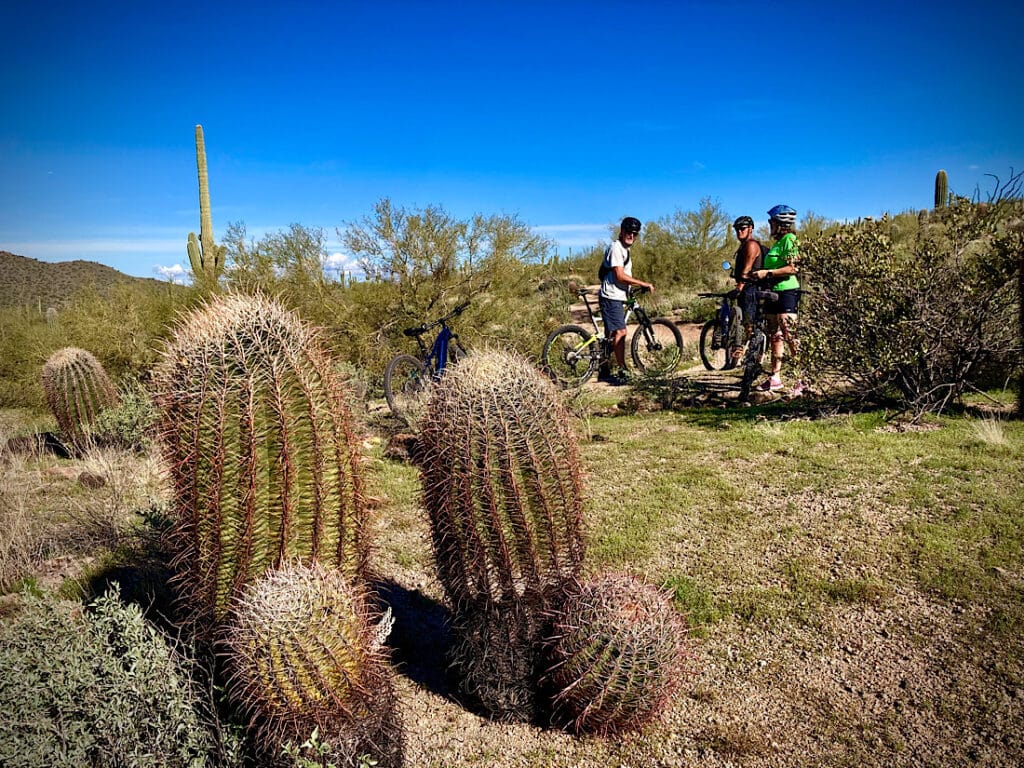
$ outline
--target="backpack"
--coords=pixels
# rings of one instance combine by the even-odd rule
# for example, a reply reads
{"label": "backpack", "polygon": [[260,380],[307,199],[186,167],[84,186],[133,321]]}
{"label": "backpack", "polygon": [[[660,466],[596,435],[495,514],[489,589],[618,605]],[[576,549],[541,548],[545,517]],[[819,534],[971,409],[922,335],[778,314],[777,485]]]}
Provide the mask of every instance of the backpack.
{"label": "backpack", "polygon": [[[610,251],[610,247],[606,251],[598,272],[598,281],[603,283],[607,277],[614,269],[608,264],[608,255]],[[631,260],[631,254],[627,249],[627,255],[623,266],[628,265]]]}
{"label": "backpack", "polygon": [[[755,259],[750,271],[762,270],[765,256],[770,249],[759,241],[756,241],[760,248],[760,253]],[[741,267],[739,254],[737,255],[736,260],[730,275],[734,281],[738,281],[742,277],[739,273]]]}

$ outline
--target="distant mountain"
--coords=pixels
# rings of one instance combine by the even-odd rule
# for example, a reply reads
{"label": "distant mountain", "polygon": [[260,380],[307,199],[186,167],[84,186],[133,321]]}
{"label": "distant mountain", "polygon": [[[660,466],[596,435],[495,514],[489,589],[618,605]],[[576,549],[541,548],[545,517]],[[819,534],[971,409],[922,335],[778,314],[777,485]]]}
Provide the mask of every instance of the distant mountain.
{"label": "distant mountain", "polygon": [[25,305],[39,307],[44,311],[49,306],[59,307],[79,289],[91,285],[102,292],[115,284],[126,282],[137,282],[164,285],[162,281],[146,278],[136,278],[99,263],[81,260],[55,263],[45,262],[0,250],[0,306]]}

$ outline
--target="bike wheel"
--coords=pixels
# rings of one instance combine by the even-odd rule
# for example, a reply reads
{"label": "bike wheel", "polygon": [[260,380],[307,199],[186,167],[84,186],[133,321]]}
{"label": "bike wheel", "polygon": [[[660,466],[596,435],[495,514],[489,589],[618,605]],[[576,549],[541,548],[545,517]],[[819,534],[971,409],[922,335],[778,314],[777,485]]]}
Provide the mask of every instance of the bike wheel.
{"label": "bike wheel", "polygon": [[705,324],[701,331],[699,341],[699,352],[702,363],[707,370],[717,371],[730,369],[735,365],[732,360],[732,354],[736,346],[734,334],[730,333],[728,339],[723,338],[718,349],[713,348],[713,337],[717,324],[717,319],[712,319]]}
{"label": "bike wheel", "polygon": [[666,318],[658,318],[650,321],[650,325],[641,325],[635,330],[631,342],[631,357],[638,369],[653,376],[665,376],[675,370],[682,358],[683,345],[682,336],[676,324]]}
{"label": "bike wheel", "polygon": [[740,401],[748,400],[754,381],[763,371],[762,362],[766,348],[766,337],[763,331],[757,330],[751,334],[743,360],[743,369],[740,388]]}
{"label": "bike wheel", "polygon": [[430,376],[422,361],[412,355],[402,354],[391,360],[386,368],[384,379],[384,391],[387,402],[392,412],[396,417],[405,418],[416,412],[423,404],[429,392],[431,381]]}
{"label": "bike wheel", "polygon": [[565,325],[557,328],[549,334],[545,341],[542,353],[542,362],[545,370],[555,383],[564,388],[581,386],[590,378],[598,366],[599,347],[598,343],[588,343],[593,336],[583,328],[575,325]]}

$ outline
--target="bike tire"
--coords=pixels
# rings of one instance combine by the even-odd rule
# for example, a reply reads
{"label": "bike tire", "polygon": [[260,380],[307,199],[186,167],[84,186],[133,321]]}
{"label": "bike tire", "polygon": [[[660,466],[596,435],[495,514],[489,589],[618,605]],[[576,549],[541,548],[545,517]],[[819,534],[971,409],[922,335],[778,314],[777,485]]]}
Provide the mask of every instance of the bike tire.
{"label": "bike tire", "polygon": [[631,357],[637,368],[644,373],[654,376],[666,376],[676,369],[682,359],[683,349],[682,335],[675,323],[665,318],[657,318],[650,321],[650,326],[640,325],[634,332],[631,342]]}
{"label": "bike tire", "polygon": [[575,325],[563,325],[552,331],[545,340],[542,353],[542,362],[545,371],[556,384],[563,388],[582,386],[593,374],[598,367],[600,351],[599,344],[590,341],[593,335],[582,327]]}
{"label": "bike tire", "polygon": [[743,369],[740,386],[740,401],[748,401],[754,381],[762,372],[762,362],[766,349],[766,337],[763,331],[757,330],[751,334],[743,360]]}
{"label": "bike tire", "polygon": [[717,320],[711,319],[702,328],[699,341],[699,352],[702,363],[706,369],[714,371],[729,370],[735,368],[737,363],[733,358],[734,351],[743,346],[737,337],[742,336],[742,329],[734,324],[728,339],[723,338],[722,345],[717,349],[713,349],[712,340]]}
{"label": "bike tire", "polygon": [[429,373],[421,360],[409,354],[401,354],[392,359],[387,365],[384,378],[384,394],[390,409],[396,417],[406,418],[415,410],[417,405],[422,405],[430,388],[431,380]]}

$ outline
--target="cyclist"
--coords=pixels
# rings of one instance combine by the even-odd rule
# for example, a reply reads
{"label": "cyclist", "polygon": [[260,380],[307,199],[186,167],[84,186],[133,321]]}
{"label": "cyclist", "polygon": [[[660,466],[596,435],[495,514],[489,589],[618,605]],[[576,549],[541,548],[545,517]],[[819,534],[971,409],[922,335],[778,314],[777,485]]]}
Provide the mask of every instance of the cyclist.
{"label": "cyclist", "polygon": [[[752,217],[743,215],[737,218],[733,225],[739,244],[734,259],[733,276],[738,294],[737,304],[746,332],[745,339],[750,337],[755,309],[754,304],[756,300],[754,283],[744,277],[760,266],[762,247],[760,243],[754,236],[754,223]],[[743,347],[737,346],[732,353],[732,365],[738,364],[743,355]]]}
{"label": "cyclist", "polygon": [[[771,373],[759,387],[759,391],[774,391],[782,388],[781,371],[784,348],[788,347],[791,355],[795,356],[798,349],[798,343],[794,335],[800,294],[798,278],[798,242],[795,230],[797,211],[788,205],[781,204],[775,206],[768,211],[771,235],[775,242],[765,255],[762,268],[752,272],[753,277],[764,282],[769,289],[778,294],[778,301],[766,302],[764,309],[770,341],[771,361]],[[798,381],[790,394],[798,395],[804,386]]]}
{"label": "cyclist", "polygon": [[639,235],[642,225],[638,219],[627,215],[621,222],[618,237],[606,249],[600,272],[601,282],[599,304],[605,328],[605,335],[611,342],[618,370],[608,378],[608,384],[619,385],[628,383],[625,359],[625,340],[627,335],[625,317],[625,303],[628,297],[627,291],[630,286],[646,289],[653,293],[655,287],[650,283],[633,278],[630,250]]}

